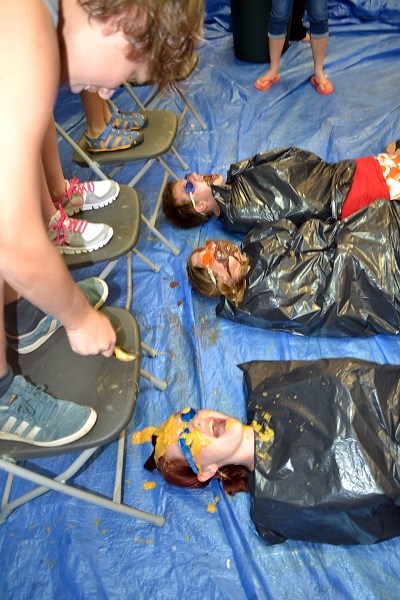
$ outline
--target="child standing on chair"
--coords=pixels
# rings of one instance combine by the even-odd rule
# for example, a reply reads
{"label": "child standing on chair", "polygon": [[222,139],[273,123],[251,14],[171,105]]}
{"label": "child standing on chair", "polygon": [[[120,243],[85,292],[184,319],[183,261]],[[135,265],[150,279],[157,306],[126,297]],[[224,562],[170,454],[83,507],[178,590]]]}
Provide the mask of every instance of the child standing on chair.
{"label": "child standing on chair", "polygon": [[[0,164],[2,187],[0,198],[0,295],[3,306],[15,302],[15,314],[25,321],[26,331],[18,331],[21,336],[30,334],[29,323],[42,335],[48,321],[63,324],[73,350],[82,355],[102,354],[107,357],[112,356],[116,340],[115,331],[107,318],[92,307],[82,291],[71,278],[62,258],[48,238],[42,211],[42,199],[47,189],[41,159],[41,151],[59,84],[67,84],[75,94],[86,89],[97,93],[106,100],[124,80],[135,79],[140,82],[150,77],[164,84],[173,79],[192,52],[200,36],[204,8],[201,0],[26,0],[22,2],[2,2],[0,10],[0,75],[2,86],[0,101]],[[0,438],[48,446],[61,445],[79,438],[93,427],[97,416],[92,409],[54,398],[21,377],[14,377],[6,358],[3,309],[0,318]],[[18,303],[21,296],[27,304],[23,311],[19,311]]]}

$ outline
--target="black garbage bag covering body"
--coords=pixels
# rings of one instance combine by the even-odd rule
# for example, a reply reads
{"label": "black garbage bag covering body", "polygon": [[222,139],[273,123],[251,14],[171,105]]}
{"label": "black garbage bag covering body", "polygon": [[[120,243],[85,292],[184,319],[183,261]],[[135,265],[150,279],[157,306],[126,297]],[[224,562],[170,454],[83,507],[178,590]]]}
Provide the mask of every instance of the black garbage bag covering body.
{"label": "black garbage bag covering body", "polygon": [[252,157],[231,165],[227,177],[227,183],[232,185],[231,189],[212,185],[213,192],[221,210],[220,218],[228,231],[247,233],[257,222],[271,222],[286,218],[299,225],[313,216],[325,220],[331,218],[337,219],[340,215],[343,204],[352,184],[356,166],[355,160],[347,160],[334,163],[327,163],[313,153],[296,148],[284,148],[273,151],[260,153]]}
{"label": "black garbage bag covering body", "polygon": [[322,359],[318,361],[255,361],[241,365],[247,390],[249,424],[254,420],[264,427],[266,422],[273,431],[273,439],[268,443],[255,434],[255,471],[249,475],[252,502],[251,515],[258,532],[269,545],[290,539],[337,544],[373,544],[400,535],[400,365],[380,365],[350,358],[342,359]]}
{"label": "black garbage bag covering body", "polygon": [[314,218],[298,227],[286,219],[273,224],[256,225],[246,237],[242,246],[252,265],[246,277],[247,286],[240,308],[222,296],[216,310],[218,316],[258,327],[312,336],[365,336],[381,333],[399,334],[400,328],[400,201],[377,201],[344,220],[330,225]]}

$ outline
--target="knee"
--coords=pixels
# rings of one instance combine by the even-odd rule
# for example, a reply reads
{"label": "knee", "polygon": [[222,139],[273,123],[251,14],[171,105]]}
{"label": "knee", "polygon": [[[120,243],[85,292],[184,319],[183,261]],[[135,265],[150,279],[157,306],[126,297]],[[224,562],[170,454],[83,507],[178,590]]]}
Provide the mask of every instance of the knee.
{"label": "knee", "polygon": [[272,37],[285,37],[287,27],[290,17],[292,5],[292,2],[288,2],[283,0],[278,1],[280,2],[273,2],[272,5],[270,16],[268,32]]}
{"label": "knee", "polygon": [[322,2],[319,0],[314,0],[307,2],[307,13],[310,24],[310,31],[311,35],[322,37],[328,34],[328,11],[327,2]]}

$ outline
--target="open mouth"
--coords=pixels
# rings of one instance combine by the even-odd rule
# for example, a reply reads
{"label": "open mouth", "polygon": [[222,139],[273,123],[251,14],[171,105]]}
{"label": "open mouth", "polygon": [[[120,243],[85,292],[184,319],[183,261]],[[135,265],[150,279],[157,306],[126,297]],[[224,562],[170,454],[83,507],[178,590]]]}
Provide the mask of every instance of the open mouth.
{"label": "open mouth", "polygon": [[220,437],[224,434],[225,430],[226,423],[225,419],[211,419],[210,422],[210,429],[212,434],[215,438],[219,438]]}

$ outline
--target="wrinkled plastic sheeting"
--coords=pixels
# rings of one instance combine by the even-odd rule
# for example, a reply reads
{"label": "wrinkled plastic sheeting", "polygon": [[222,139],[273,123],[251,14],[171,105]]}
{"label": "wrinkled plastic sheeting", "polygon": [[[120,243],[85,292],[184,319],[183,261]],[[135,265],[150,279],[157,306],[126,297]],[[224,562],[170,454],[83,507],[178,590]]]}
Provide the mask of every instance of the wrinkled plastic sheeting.
{"label": "wrinkled plastic sheeting", "polygon": [[[382,334],[363,340],[301,337],[253,328],[215,317],[215,303],[192,294],[186,279],[184,262],[192,248],[215,236],[241,241],[240,235],[227,234],[217,222],[185,233],[174,229],[160,215],[156,225],[180,252],[176,257],[143,226],[137,248],[162,268],[158,274],[134,256],[132,310],[138,320],[143,341],[160,352],[154,359],[143,354],[142,367],[158,378],[168,380],[168,388],[162,393],[142,377],[134,419],[127,430],[127,453],[124,480],[124,501],[140,508],[166,516],[166,525],[160,529],[51,492],[14,512],[0,530],[0,597],[7,599],[61,598],[65,600],[126,598],[164,600],[189,597],[194,600],[217,599],[350,598],[399,597],[400,542],[398,538],[377,545],[340,547],[291,541],[272,547],[265,546],[249,516],[249,498],[244,493],[227,499],[216,484],[202,491],[178,490],[164,483],[158,475],[145,472],[142,465],[151,451],[147,444],[132,447],[130,440],[132,432],[159,423],[172,412],[188,405],[217,409],[246,419],[242,374],[236,365],[253,360],[302,360],[326,357],[353,357],[383,363],[400,364],[399,337]],[[330,34],[325,68],[336,89],[330,97],[319,96],[311,84],[312,60],[309,44],[293,43],[282,58],[281,82],[266,93],[257,92],[252,85],[267,65],[244,63],[234,58],[228,1],[208,0],[205,40],[199,50],[199,65],[182,87],[209,127],[205,132],[190,113],[182,121],[175,145],[193,172],[226,172],[230,164],[264,150],[293,146],[310,150],[330,162],[378,153],[389,140],[400,138],[399,61],[400,56],[399,11],[396,0],[330,1]],[[77,484],[111,496],[115,442],[99,453],[86,469],[74,478]],[[85,131],[84,116],[78,97],[61,91],[55,116],[76,140]],[[152,216],[163,171],[156,163],[136,186],[145,216]],[[111,304],[125,305],[125,259],[121,259],[108,278]],[[59,142],[65,175],[89,179],[89,171],[71,163],[71,149],[63,142]],[[119,182],[129,183],[139,165],[128,164],[115,175]],[[121,89],[113,99],[122,110],[132,110],[131,98]],[[39,463],[42,469],[52,471],[68,464],[67,457]],[[175,95],[165,96],[160,106],[176,111],[182,104]],[[164,158],[180,177],[186,172],[170,154]],[[157,484],[150,492],[142,487],[147,480]],[[143,97],[149,90],[138,90]],[[20,483],[20,490],[30,486]]]}
{"label": "wrinkled plastic sheeting", "polygon": [[260,427],[260,435],[256,434],[255,453],[255,471],[249,479],[253,497],[251,513],[259,533],[268,544],[282,543],[287,539],[294,539],[335,544],[374,544],[400,535],[399,420],[400,373],[397,365],[384,365],[352,359],[322,359],[318,361],[256,361],[242,365],[247,390],[248,422],[254,422]]}
{"label": "wrinkled plastic sheeting", "polygon": [[400,202],[379,200],[342,221],[337,221],[330,224],[314,218],[307,221],[299,227],[285,218],[272,224],[262,223],[254,227],[245,238],[241,248],[249,259],[250,269],[246,277],[246,287],[240,306],[222,296],[216,310],[217,315],[234,321],[268,329],[275,329],[301,335],[340,337],[362,337],[381,333],[400,334],[400,289],[399,285],[400,243]]}

